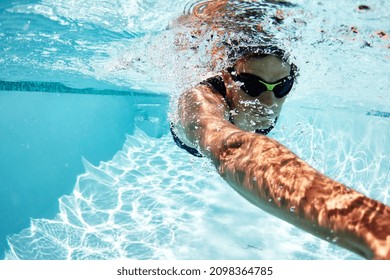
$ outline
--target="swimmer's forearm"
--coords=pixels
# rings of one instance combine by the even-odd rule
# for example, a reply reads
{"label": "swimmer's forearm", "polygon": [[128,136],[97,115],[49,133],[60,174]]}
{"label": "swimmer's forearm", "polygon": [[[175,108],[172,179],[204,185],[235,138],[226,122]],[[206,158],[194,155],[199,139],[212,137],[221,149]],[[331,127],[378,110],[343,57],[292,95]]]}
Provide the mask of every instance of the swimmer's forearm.
{"label": "swimmer's forearm", "polygon": [[183,96],[180,103],[181,109],[180,119],[188,140],[198,144],[203,154],[212,159],[222,177],[239,193],[249,201],[268,212],[317,236],[346,248],[369,259],[390,259],[390,207],[369,198],[325,176],[311,167],[286,148],[277,142],[267,137],[242,131],[225,119],[225,115],[227,106],[206,87],[200,86]]}
{"label": "swimmer's forearm", "polygon": [[212,124],[207,129],[200,142],[203,152],[212,158],[222,177],[239,193],[252,203],[266,211],[319,237],[339,245],[369,259],[390,259],[390,207],[369,198],[325,176],[311,167],[286,148],[277,142],[267,137],[241,131],[227,125],[224,129],[217,131]]}

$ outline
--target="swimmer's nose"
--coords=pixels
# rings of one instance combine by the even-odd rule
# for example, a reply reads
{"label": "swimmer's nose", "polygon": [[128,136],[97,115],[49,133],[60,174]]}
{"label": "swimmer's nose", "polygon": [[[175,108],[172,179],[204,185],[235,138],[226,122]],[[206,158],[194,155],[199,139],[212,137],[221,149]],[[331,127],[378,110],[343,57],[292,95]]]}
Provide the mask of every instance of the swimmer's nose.
{"label": "swimmer's nose", "polygon": [[261,94],[259,100],[262,104],[270,107],[274,105],[275,103],[275,96],[273,92],[271,91],[266,91]]}

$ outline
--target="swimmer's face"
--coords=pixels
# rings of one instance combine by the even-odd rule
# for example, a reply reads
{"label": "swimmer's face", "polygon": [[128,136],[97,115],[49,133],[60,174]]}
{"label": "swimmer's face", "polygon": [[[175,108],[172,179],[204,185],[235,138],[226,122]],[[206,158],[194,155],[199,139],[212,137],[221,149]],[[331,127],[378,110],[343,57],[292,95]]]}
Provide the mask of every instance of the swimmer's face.
{"label": "swimmer's face", "polygon": [[[283,103],[285,102],[286,96],[279,98],[275,96],[274,92],[270,90],[266,90],[256,97],[249,96],[240,86],[240,82],[234,82],[230,73],[224,73],[223,77],[226,84],[227,91],[227,95],[230,100],[231,104],[234,109],[231,113],[233,121],[238,127],[248,131],[253,131],[257,129],[265,129],[274,124],[274,120],[278,117],[281,111]],[[267,83],[271,84],[289,76],[291,70],[291,66],[275,56],[270,55],[262,58],[252,58],[248,60],[240,60],[236,62],[235,69],[236,74],[246,73],[255,75],[259,77]]]}

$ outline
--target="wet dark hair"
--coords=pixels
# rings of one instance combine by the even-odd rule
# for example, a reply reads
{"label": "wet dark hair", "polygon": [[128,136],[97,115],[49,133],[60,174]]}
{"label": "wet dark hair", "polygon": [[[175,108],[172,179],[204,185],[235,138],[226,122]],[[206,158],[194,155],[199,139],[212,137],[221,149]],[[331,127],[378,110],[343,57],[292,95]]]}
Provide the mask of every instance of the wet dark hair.
{"label": "wet dark hair", "polygon": [[273,55],[278,57],[282,60],[287,62],[287,59],[285,51],[275,46],[231,46],[230,44],[230,48],[228,52],[228,56],[229,60],[234,61],[236,61],[243,58],[260,58],[264,57],[268,55]]}
{"label": "wet dark hair", "polygon": [[235,46],[229,45],[228,50],[228,59],[230,64],[233,65],[239,60],[241,59],[262,58],[271,55],[275,56],[279,58],[284,62],[289,64],[292,68],[293,78],[296,78],[298,69],[296,65],[290,62],[289,61],[289,57],[287,53],[283,50],[277,47],[272,45],[258,46]]}

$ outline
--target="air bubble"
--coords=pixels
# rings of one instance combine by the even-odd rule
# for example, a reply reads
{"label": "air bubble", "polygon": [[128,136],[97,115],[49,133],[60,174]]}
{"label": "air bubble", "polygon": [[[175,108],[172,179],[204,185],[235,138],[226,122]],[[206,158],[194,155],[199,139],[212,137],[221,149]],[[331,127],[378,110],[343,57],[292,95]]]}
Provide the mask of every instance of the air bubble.
{"label": "air bubble", "polygon": [[230,111],[230,115],[233,116],[234,116],[238,115],[237,111],[234,109]]}

